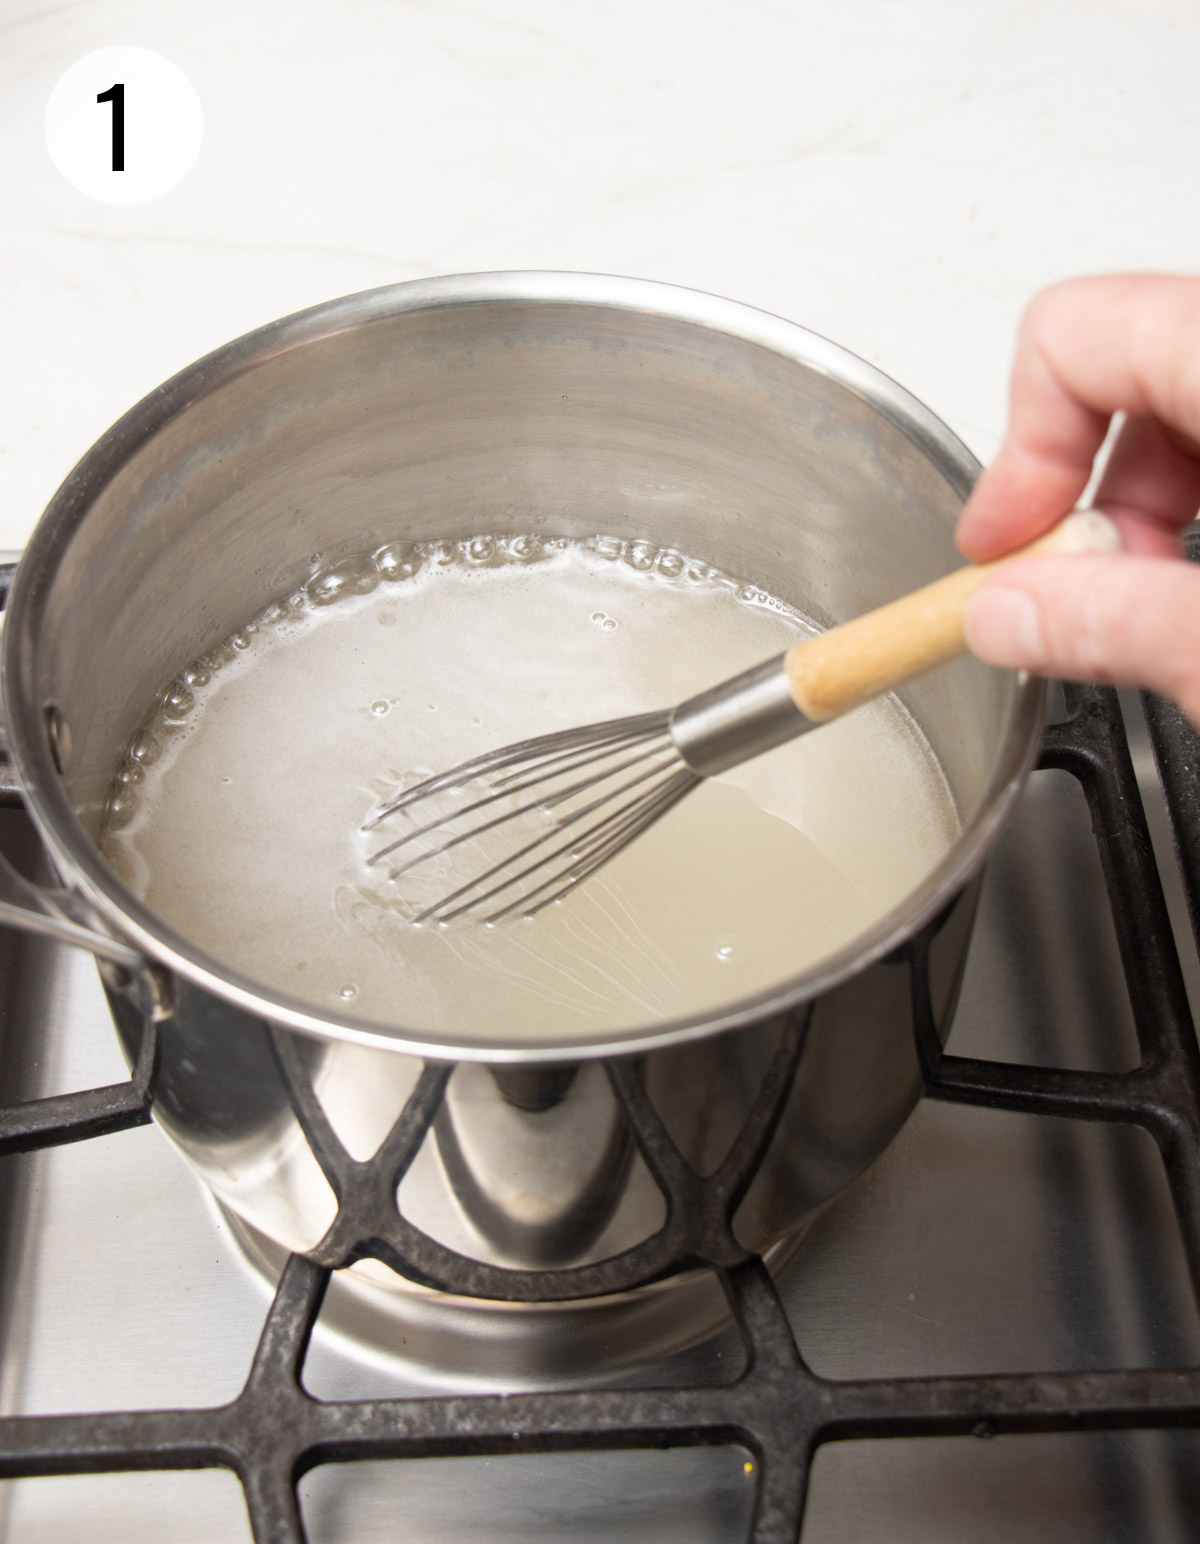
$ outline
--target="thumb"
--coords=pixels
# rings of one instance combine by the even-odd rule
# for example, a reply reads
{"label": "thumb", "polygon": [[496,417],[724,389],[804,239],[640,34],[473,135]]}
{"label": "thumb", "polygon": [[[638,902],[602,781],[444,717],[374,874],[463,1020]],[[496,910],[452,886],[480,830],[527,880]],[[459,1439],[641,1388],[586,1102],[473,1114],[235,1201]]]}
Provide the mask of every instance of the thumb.
{"label": "thumb", "polygon": [[1200,570],[1178,560],[1118,554],[1041,557],[1014,561],[989,574],[966,606],[966,638],[973,653],[986,662],[1063,678],[1148,687],[1175,699],[1196,725],[1200,725]]}

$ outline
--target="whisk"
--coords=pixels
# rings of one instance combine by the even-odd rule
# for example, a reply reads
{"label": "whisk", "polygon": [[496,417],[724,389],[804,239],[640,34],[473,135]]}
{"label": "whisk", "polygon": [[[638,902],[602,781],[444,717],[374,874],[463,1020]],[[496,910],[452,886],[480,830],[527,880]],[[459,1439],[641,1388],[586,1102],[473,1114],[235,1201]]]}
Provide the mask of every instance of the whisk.
{"label": "whisk", "polygon": [[[968,598],[994,563],[966,567],[881,608],[795,645],[789,651],[668,709],[546,734],[492,751],[417,784],[375,811],[362,830],[402,821],[401,832],[367,859],[370,864],[389,862],[391,879],[414,874],[434,897],[413,909],[413,923],[473,919],[493,923],[509,917],[532,915],[566,896],[668,812],[699,783],[812,729],[966,652],[963,616]],[[1043,538],[997,562],[1034,554],[1112,551],[1121,545],[1116,528],[1097,511],[1075,511]]]}

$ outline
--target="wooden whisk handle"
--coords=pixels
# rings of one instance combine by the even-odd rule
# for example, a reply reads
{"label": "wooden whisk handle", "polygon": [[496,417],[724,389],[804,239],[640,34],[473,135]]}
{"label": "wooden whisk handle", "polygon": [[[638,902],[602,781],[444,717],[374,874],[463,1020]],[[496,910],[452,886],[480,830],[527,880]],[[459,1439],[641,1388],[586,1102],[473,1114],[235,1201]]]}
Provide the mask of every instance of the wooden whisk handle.
{"label": "wooden whisk handle", "polygon": [[816,723],[829,720],[967,652],[964,619],[967,602],[987,574],[1019,558],[1035,555],[1118,551],[1121,537],[1111,522],[1097,511],[1074,511],[1048,533],[1023,548],[987,564],[968,565],[900,599],[792,647],[784,662],[792,696],[799,710]]}

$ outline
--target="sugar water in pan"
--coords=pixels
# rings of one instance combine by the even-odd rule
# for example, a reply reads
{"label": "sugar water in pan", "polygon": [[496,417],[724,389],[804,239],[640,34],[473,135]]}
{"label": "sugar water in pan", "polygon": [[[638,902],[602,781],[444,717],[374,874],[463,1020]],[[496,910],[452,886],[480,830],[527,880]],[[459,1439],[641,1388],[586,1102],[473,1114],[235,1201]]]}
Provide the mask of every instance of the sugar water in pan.
{"label": "sugar water in pan", "polygon": [[917,724],[892,697],[704,784],[574,894],[533,916],[490,925],[412,925],[426,886],[445,888],[445,875],[390,877],[362,824],[387,795],[482,751],[543,732],[667,706],[786,648],[810,627],[764,589],[738,582],[701,561],[641,541],[477,537],[460,541],[394,545],[338,563],[256,617],[165,689],[117,773],[102,844],[111,864],[153,911],[218,960],[317,1008],[470,1040],[611,1030],[710,1011],[783,981],[855,938],[915,887],[950,846],[959,828],[947,785]]}

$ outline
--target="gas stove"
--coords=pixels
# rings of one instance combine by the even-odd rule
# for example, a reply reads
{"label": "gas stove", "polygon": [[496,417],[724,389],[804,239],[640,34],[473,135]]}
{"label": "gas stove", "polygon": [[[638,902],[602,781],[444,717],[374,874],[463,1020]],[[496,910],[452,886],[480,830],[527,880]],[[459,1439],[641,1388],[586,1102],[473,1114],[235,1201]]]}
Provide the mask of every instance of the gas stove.
{"label": "gas stove", "polygon": [[[991,862],[948,1055],[914,1010],[929,1093],[884,1157],[814,1224],[789,1262],[734,1259],[710,1275],[725,1326],[682,1352],[642,1364],[619,1344],[588,1349],[600,1369],[578,1388],[560,1373],[436,1368],[407,1354],[405,1337],[350,1313],[343,1285],[306,1257],[275,1258],[235,1228],[152,1123],[153,1037],[129,1078],[92,960],[38,939],[1,934],[0,1183],[4,1188],[0,1311],[0,1540],[352,1541],[623,1543],[1003,1544],[1184,1544],[1200,1516],[1200,1064],[1189,1008],[1200,978],[1187,907],[1200,899],[1200,834],[1194,737],[1170,707],[1094,688],[1069,688],[1047,733],[1042,762]],[[692,1219],[683,1243],[719,1259],[722,1200],[681,1174],[673,1202]],[[0,812],[0,844],[21,869],[45,877],[36,837],[16,802]],[[422,1141],[433,1106],[413,1109],[407,1140]],[[1157,777],[1146,722],[1164,769]]]}

